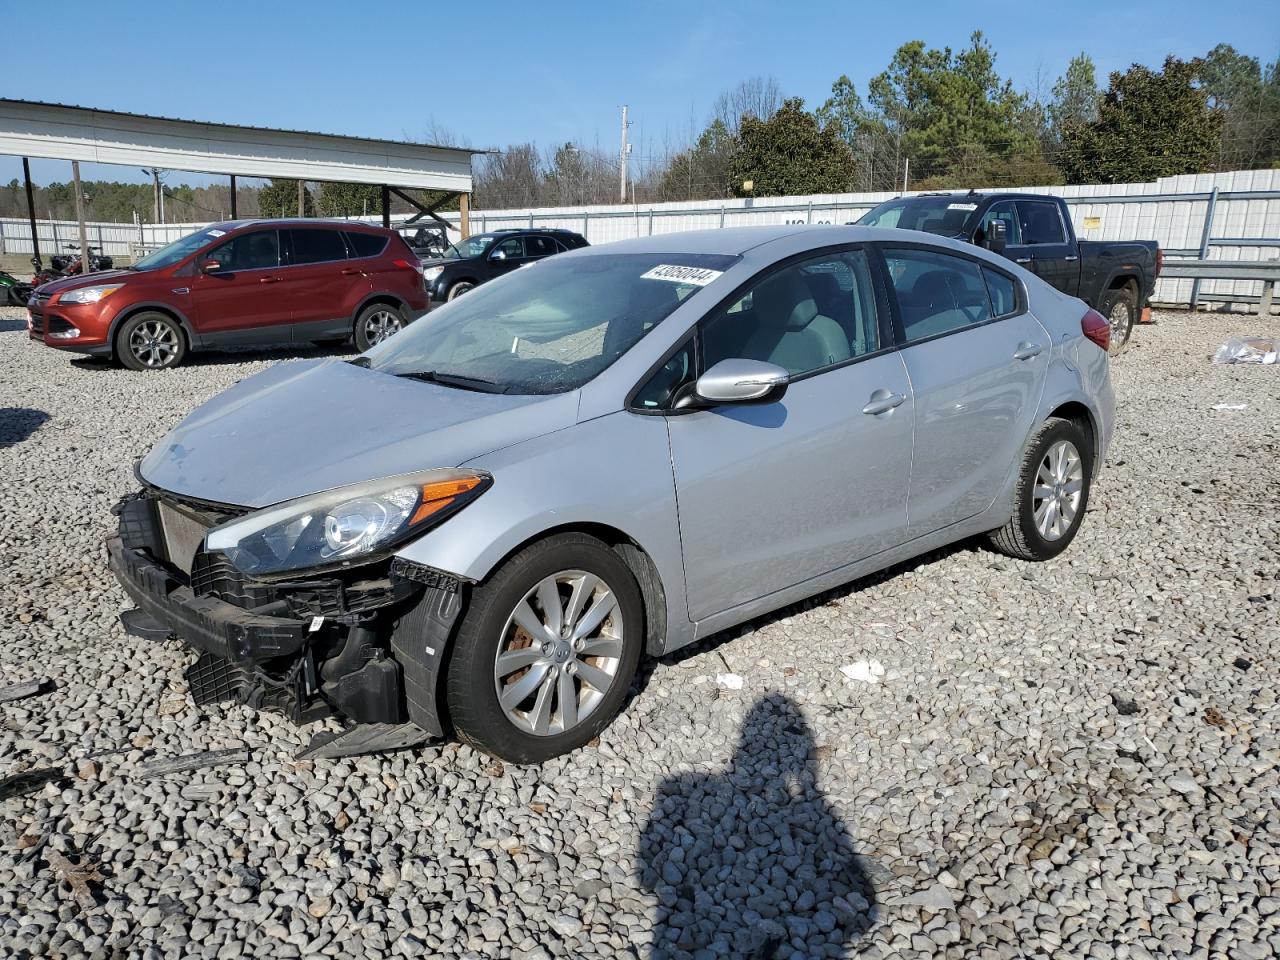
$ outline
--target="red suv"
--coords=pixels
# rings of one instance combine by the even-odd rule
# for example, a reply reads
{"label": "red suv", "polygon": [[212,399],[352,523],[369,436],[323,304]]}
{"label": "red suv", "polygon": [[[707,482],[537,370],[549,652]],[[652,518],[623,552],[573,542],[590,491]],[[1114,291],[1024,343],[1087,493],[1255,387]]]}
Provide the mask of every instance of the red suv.
{"label": "red suv", "polygon": [[352,338],[362,352],[426,312],[427,300],[420,262],[397,232],[353,223],[309,220],[261,220],[221,223],[193,233],[153,253],[128,268],[59,280],[37,287],[29,301],[29,336],[52,347],[99,356],[113,356],[132,370],[161,369],[178,365],[189,350],[242,344],[294,342],[337,343]]}

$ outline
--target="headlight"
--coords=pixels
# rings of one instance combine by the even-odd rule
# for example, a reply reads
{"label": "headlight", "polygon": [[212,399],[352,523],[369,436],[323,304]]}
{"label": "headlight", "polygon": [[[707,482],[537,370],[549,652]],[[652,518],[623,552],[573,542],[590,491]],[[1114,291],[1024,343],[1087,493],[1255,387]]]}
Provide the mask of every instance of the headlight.
{"label": "headlight", "polygon": [[104,284],[75,289],[63,293],[58,296],[58,302],[62,304],[83,304],[99,302],[124,286],[124,284]]}
{"label": "headlight", "polygon": [[427,282],[431,282],[437,279],[443,271],[444,267],[441,265],[426,268],[423,273],[424,278]]}
{"label": "headlight", "polygon": [[353,485],[303,497],[255,512],[211,530],[204,541],[208,550],[222,551],[237,568],[252,576],[265,576],[303,569],[340,567],[367,560],[391,546],[438,523],[482,493],[493,482],[489,475],[473,471],[437,469]]}

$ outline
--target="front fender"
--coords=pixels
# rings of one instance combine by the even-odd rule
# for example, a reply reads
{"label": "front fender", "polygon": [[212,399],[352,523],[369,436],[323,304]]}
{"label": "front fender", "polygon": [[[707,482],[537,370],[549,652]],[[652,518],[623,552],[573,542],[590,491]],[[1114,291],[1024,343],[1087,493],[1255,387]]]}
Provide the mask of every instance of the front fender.
{"label": "front fender", "polygon": [[638,545],[654,563],[666,601],[667,633],[665,649],[671,649],[692,638],[692,625],[688,618],[674,483],[665,419],[620,411],[482,456],[463,464],[486,470],[495,479],[491,488],[444,524],[402,548],[396,555],[470,581],[483,581],[516,549],[557,529],[598,526],[614,529]]}

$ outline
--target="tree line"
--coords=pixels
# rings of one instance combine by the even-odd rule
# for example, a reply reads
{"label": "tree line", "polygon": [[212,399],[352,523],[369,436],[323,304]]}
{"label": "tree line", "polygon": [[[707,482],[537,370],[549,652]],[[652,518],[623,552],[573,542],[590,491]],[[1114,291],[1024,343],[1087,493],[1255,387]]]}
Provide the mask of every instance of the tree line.
{"label": "tree line", "polygon": [[[922,41],[905,42],[862,94],[848,76],[837,77],[826,100],[812,110],[767,76],[748,79],[719,95],[702,129],[682,143],[641,141],[632,161],[629,201],[650,202],[829,193],[978,187],[1146,181],[1177,174],[1280,166],[1280,58],[1264,64],[1224,43],[1191,60],[1168,57],[1158,70],[1138,64],[1110,74],[1105,88],[1099,86],[1094,63],[1085,52],[1073,58],[1057,81],[1020,91],[996,69],[996,52],[979,31],[960,50],[930,48]],[[498,209],[618,203],[619,152],[568,141],[545,150],[529,142],[477,155],[474,166],[474,209]],[[155,221],[152,185],[87,180],[83,185],[88,219],[108,222]],[[304,184],[304,216],[356,216],[381,212],[380,189],[374,185]],[[198,222],[230,218],[230,185],[164,186],[166,222]],[[239,185],[236,210],[241,217],[297,215],[298,182],[277,179],[261,186]],[[74,186],[52,182],[34,191],[37,217],[75,219]],[[25,217],[28,211],[22,185],[15,179],[0,189],[0,217]],[[456,137],[432,123],[428,134],[434,144],[457,145]],[[411,205],[393,197],[392,214],[413,212]]]}

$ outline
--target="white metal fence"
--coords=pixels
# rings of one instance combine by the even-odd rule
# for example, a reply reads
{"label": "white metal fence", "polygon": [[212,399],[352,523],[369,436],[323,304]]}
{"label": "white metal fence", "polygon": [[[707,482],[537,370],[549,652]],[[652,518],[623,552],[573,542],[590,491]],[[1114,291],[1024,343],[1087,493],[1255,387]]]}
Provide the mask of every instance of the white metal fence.
{"label": "white metal fence", "polygon": [[[1054,193],[1067,199],[1078,237],[1088,240],[1157,239],[1167,257],[1258,261],[1280,257],[1280,169],[1168,177],[1146,183],[1019,188],[1027,192]],[[472,231],[528,226],[565,227],[582,233],[593,244],[685,230],[746,225],[800,223],[843,223],[855,220],[864,212],[896,193],[866,193],[628,205],[608,205],[472,212]],[[108,255],[126,257],[140,249],[154,249],[206,224],[147,224],[89,223],[88,241]],[[1258,302],[1262,284],[1251,281],[1168,279],[1159,282],[1155,300],[1168,304],[1220,303],[1244,307]],[[73,221],[37,221],[41,250],[46,257],[77,241],[78,229]],[[1,219],[0,252],[31,254],[30,228],[26,219]],[[456,224],[456,213],[444,217]]]}

